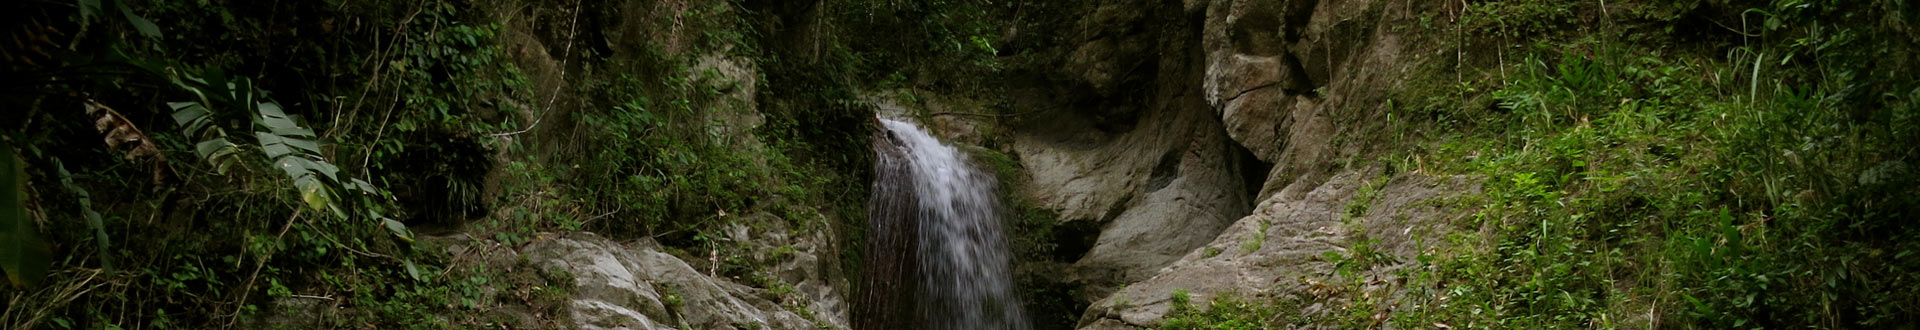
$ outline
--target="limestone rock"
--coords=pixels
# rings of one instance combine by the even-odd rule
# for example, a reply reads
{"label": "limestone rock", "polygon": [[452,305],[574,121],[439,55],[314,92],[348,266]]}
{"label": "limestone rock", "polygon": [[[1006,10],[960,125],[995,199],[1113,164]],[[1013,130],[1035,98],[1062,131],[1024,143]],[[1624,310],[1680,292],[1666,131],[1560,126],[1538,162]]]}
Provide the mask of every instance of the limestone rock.
{"label": "limestone rock", "polygon": [[522,250],[536,265],[573,274],[576,282],[575,294],[567,306],[575,328],[626,329],[662,329],[685,328],[714,329],[765,328],[786,329],[811,328],[817,326],[777,303],[765,299],[754,289],[728,281],[707,276],[681,260],[656,250],[651,242],[619,243],[588,233],[573,233],[531,243]]}
{"label": "limestone rock", "polygon": [[[1011,96],[1014,108],[1033,113],[1014,126],[1013,149],[1030,179],[1019,193],[1037,206],[1053,211],[1064,222],[1084,222],[1100,231],[1084,255],[1075,261],[1070,280],[1086,284],[1089,297],[1098,297],[1124,283],[1145,279],[1163,266],[1208,241],[1251,207],[1244,175],[1259,176],[1265,170],[1243,165],[1244,154],[1233,146],[1218,118],[1195,87],[1204,73],[1196,36],[1188,28],[1198,23],[1198,7],[1179,2],[1115,1],[1099,4],[1069,26],[1068,41],[1056,47],[1059,63],[1032,80],[1048,82],[1029,92]],[[1184,12],[1191,15],[1163,15]]]}
{"label": "limestone rock", "polygon": [[1325,180],[1328,166],[1335,159],[1362,154],[1385,122],[1387,92],[1402,84],[1423,49],[1409,46],[1394,27],[1431,4],[1364,0],[1291,0],[1287,1],[1215,0],[1208,4],[1201,34],[1206,64],[1203,88],[1207,102],[1219,115],[1232,139],[1262,160],[1275,166],[1260,196],[1266,196],[1298,180],[1313,183]]}
{"label": "limestone rock", "polygon": [[[793,230],[788,220],[762,213],[742,215],[741,223],[728,228],[730,232],[739,232],[741,236],[728,238],[751,249],[748,257],[760,264],[770,265],[767,276],[792,286],[793,292],[786,298],[799,299],[813,315],[815,320],[829,327],[842,329],[849,328],[851,305],[842,297],[847,293],[840,288],[850,287],[839,263],[840,244],[830,237],[831,230],[815,228],[810,230]],[[793,214],[816,226],[826,226],[826,216],[815,211]],[[789,302],[781,301],[782,306]]]}
{"label": "limestone rock", "polygon": [[959,145],[988,146],[1000,125],[1001,115],[993,113],[984,102],[968,98],[942,94],[920,89],[902,88],[866,92],[860,98],[875,105],[879,116],[892,119],[901,119],[918,124],[943,141]]}
{"label": "limestone rock", "polygon": [[[1476,191],[1478,181],[1465,177],[1434,178],[1416,174],[1404,174],[1387,179],[1380,176],[1377,170],[1346,171],[1319,185],[1297,184],[1262,202],[1252,215],[1243,218],[1206,246],[1192,251],[1150,279],[1129,285],[1124,289],[1094,303],[1082,317],[1081,329],[1107,329],[1156,326],[1169,310],[1173,291],[1186,290],[1197,307],[1223,294],[1245,298],[1302,297],[1309,295],[1314,283],[1328,282],[1334,266],[1321,258],[1326,252],[1343,251],[1350,238],[1361,236],[1381,241],[1374,248],[1400,260],[1410,260],[1419,253],[1412,237],[1431,238],[1462,213],[1435,201]],[[1349,224],[1342,222],[1356,198],[1366,197],[1367,211]],[[1379,193],[1368,196],[1356,196],[1365,185],[1376,185]],[[1309,314],[1325,312],[1322,307],[1308,306],[1300,312]],[[1386,276],[1392,272],[1380,269],[1370,276]]]}
{"label": "limestone rock", "polygon": [[563,270],[573,275],[576,295],[570,305],[575,321],[584,326],[614,327],[638,323],[653,324],[654,319],[670,319],[669,315],[660,295],[649,282],[642,282],[642,277],[629,268],[628,263],[638,257],[617,243],[594,241],[598,237],[582,234],[575,237],[592,237],[585,240],[566,238],[540,241],[529,246],[526,250],[530,257],[543,257],[550,258],[538,261],[548,267]]}
{"label": "limestone rock", "polygon": [[647,316],[629,308],[598,300],[574,300],[569,307],[572,319],[576,321],[575,326],[581,329],[661,329],[665,327],[655,323]]}

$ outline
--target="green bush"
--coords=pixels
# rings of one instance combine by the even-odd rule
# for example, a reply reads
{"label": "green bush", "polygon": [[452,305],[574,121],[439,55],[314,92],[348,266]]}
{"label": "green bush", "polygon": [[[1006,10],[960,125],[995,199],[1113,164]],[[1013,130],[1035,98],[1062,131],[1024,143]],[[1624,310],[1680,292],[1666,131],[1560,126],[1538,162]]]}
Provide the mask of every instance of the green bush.
{"label": "green bush", "polygon": [[[1466,34],[1448,46],[1502,45],[1500,59],[1422,68],[1405,90],[1394,92],[1394,116],[1415,121],[1390,128],[1407,151],[1387,156],[1396,167],[1484,177],[1484,192],[1445,201],[1473,212],[1431,250],[1422,250],[1407,267],[1381,268],[1401,261],[1377,257],[1367,236],[1354,237],[1347,253],[1328,253],[1339,280],[1330,286],[1346,309],[1333,320],[1351,327],[1371,327],[1387,321],[1403,327],[1528,328],[1700,327],[1707,328],[1804,327],[1882,327],[1913,323],[1920,301],[1905,292],[1915,284],[1906,274],[1920,268],[1920,228],[1903,219],[1920,207],[1907,155],[1916,153],[1920,135],[1913,129],[1920,88],[1910,77],[1916,65],[1904,7],[1893,1],[1727,1],[1656,4],[1611,1],[1606,14],[1591,3],[1544,1],[1486,1],[1469,3],[1460,23],[1435,32]],[[1367,274],[1394,268],[1407,296],[1388,307]],[[1498,81],[1445,84],[1423,80],[1457,75]],[[1169,313],[1170,325],[1196,324],[1197,313]],[[1364,216],[1368,206],[1361,197],[1347,208],[1347,216]],[[1255,306],[1282,305],[1286,300],[1256,301]],[[1734,27],[1692,25],[1745,21]],[[1422,139],[1414,129],[1443,132]]]}
{"label": "green bush", "polygon": [[[1832,23],[1874,15],[1869,4],[1811,1],[1779,1],[1744,11],[1757,34],[1721,53],[1668,53],[1658,44],[1637,44],[1604,30],[1561,49],[1535,49],[1508,72],[1519,73],[1491,94],[1499,111],[1483,115],[1492,133],[1444,135],[1450,156],[1427,159],[1473,159],[1456,168],[1488,178],[1474,219],[1455,234],[1453,252],[1438,254],[1435,292],[1445,292],[1448,300],[1420,300],[1432,310],[1397,313],[1395,318],[1410,324],[1444,323],[1536,328],[1608,327],[1689,324],[1708,327],[1881,326],[1910,322],[1917,302],[1900,293],[1910,279],[1883,275],[1913,271],[1917,228],[1895,219],[1916,209],[1912,185],[1888,185],[1916,179],[1893,155],[1913,153],[1916,134],[1899,128],[1912,121],[1915,84],[1884,70],[1911,72],[1911,62],[1869,58],[1911,56],[1910,41],[1877,41],[1858,36],[1900,32],[1874,22]],[[1483,34],[1527,29],[1510,24],[1470,25]],[[1492,249],[1479,249],[1473,232],[1492,227]],[[1481,15],[1517,15],[1486,20],[1527,19],[1542,11],[1525,10]],[[1614,22],[1620,26],[1675,23]]]}

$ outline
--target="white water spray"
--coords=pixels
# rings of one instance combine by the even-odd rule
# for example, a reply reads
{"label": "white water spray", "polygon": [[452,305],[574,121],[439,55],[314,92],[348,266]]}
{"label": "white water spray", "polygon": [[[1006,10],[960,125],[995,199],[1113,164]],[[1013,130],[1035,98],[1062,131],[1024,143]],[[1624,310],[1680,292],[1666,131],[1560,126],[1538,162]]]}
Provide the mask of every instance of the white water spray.
{"label": "white water spray", "polygon": [[[880,124],[897,140],[899,152],[880,152],[880,158],[897,157],[902,159],[881,159],[901,167],[904,177],[894,182],[876,182],[876,185],[910,185],[910,189],[876,189],[874,193],[911,191],[914,195],[916,225],[918,283],[915,315],[931,329],[1028,329],[1029,325],[1014,290],[1009,264],[1010,256],[1003,233],[996,179],[972,167],[964,155],[954,147],[946,145],[914,125],[906,122],[881,119]],[[913,221],[900,219],[870,219],[870,221]]]}

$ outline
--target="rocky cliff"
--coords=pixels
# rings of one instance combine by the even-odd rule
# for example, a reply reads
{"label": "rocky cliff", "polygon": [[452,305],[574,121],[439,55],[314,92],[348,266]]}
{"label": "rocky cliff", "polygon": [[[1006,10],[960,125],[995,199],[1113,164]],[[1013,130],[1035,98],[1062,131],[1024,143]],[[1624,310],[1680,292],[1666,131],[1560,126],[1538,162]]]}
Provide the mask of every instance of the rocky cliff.
{"label": "rocky cliff", "polygon": [[[1013,92],[1012,108],[1037,112],[1013,125],[1013,148],[1032,183],[1023,194],[1035,204],[1057,213],[1062,223],[1088,223],[1099,229],[1091,247],[1070,266],[1070,281],[1084,286],[1085,298],[1094,302],[1079,321],[1082,328],[1152,327],[1164,316],[1174,291],[1189,292],[1196,301],[1220,295],[1309,297],[1313,282],[1328,281],[1332,268],[1322,255],[1344,250],[1360,236],[1383,240],[1385,251],[1409,257],[1415,250],[1414,237],[1436,237],[1428,232],[1459,213],[1434,201],[1477,189],[1475,180],[1390,171],[1355,160],[1379,153],[1388,106],[1386,100],[1434,50],[1395,30],[1425,8],[1409,2],[1369,1],[1115,1],[1081,8],[1044,52],[1057,60],[1012,75],[1025,92]],[[1369,212],[1347,212],[1355,202],[1374,205]]]}
{"label": "rocky cliff", "polygon": [[[1059,245],[1054,266],[1027,259],[1026,273],[1053,268],[1045,280],[1073,287],[1085,309],[1077,322],[1084,328],[1152,327],[1165,315],[1176,290],[1201,300],[1219,296],[1315,298],[1315,283],[1331,281],[1333,266],[1323,255],[1344,252],[1357,241],[1373,240],[1371,249],[1409,258],[1459,212],[1439,201],[1478,189],[1476,179],[1437,177],[1357,160],[1380,153],[1389,108],[1385,101],[1422,63],[1438,59],[1418,38],[1395,32],[1425,8],[1402,1],[1132,1],[1060,4],[1061,16],[1009,32],[1010,45],[1038,55],[1030,65],[1012,67],[994,82],[1008,92],[999,98],[917,89],[877,90],[862,96],[888,117],[919,118],[944,139],[1018,159],[1013,198],[1053,215],[1058,229],[1042,243]],[[644,298],[637,308],[591,296],[571,304],[579,324],[671,324],[697,318]],[[792,283],[821,283],[804,287],[821,325],[846,326],[842,274],[796,271]],[[718,321],[779,325],[791,313],[721,285],[711,296],[723,305],[749,306],[735,313],[767,319]],[[740,60],[711,57],[700,62],[733,79],[753,80],[753,69]],[[556,264],[586,272],[582,280],[614,276],[572,260],[592,258],[562,254]],[[752,87],[720,95],[740,99],[744,116],[755,117]],[[724,130],[713,133],[754,141],[749,130]],[[616,291],[628,296],[649,297],[645,287]],[[1390,270],[1373,270],[1378,283],[1391,282]],[[1014,115],[994,115],[992,107],[1008,107]],[[837,241],[823,236],[808,242]]]}

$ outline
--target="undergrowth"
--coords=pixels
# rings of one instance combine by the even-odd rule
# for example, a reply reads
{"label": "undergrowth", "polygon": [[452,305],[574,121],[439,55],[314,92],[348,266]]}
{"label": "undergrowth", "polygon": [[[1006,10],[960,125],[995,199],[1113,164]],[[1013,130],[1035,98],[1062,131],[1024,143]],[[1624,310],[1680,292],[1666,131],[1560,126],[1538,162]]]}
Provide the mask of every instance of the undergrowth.
{"label": "undergrowth", "polygon": [[[40,123],[4,129],[8,147],[24,151],[33,220],[46,234],[50,255],[65,257],[45,263],[8,263],[5,271],[14,278],[2,322],[8,327],[97,328],[144,327],[222,327],[299,311],[279,305],[287,301],[354,307],[332,322],[338,326],[438,327],[494,324],[495,319],[431,317],[452,299],[471,298],[485,286],[441,263],[447,256],[416,241],[410,225],[459,220],[482,198],[477,176],[486,171],[488,156],[473,135],[510,128],[494,105],[526,97],[517,71],[500,60],[494,39],[499,27],[485,24],[460,1],[340,4],[269,4],[84,1],[69,4],[37,3],[9,4],[40,25],[9,37],[63,44],[6,60],[8,72],[38,72],[8,104],[27,110],[8,113],[9,123]],[[100,119],[101,126],[62,124],[93,122],[76,111],[83,102]],[[416,190],[387,191],[393,186],[434,188],[433,199]],[[365,25],[344,24],[331,18],[352,15]],[[57,221],[76,214],[90,215],[87,222]],[[0,252],[12,258],[27,250],[9,248]],[[494,304],[489,300],[462,304],[471,308]],[[287,39],[316,41],[285,45],[274,41]],[[45,277],[31,276],[31,269],[49,269]],[[377,54],[369,58],[346,56],[356,52]]]}
{"label": "undergrowth", "polygon": [[[1435,324],[1489,328],[1682,327],[1878,327],[1910,323],[1919,302],[1903,291],[1915,281],[1904,274],[1920,265],[1916,228],[1900,223],[1917,208],[1907,164],[1918,136],[1910,129],[1920,86],[1887,70],[1912,73],[1911,61],[1873,59],[1884,56],[1911,56],[1911,43],[1867,38],[1899,34],[1897,27],[1873,20],[1884,15],[1869,9],[1890,4],[1805,1],[1758,3],[1725,18],[1746,19],[1751,36],[1723,37],[1723,53],[1666,49],[1633,27],[1590,34],[1564,33],[1567,43],[1540,43],[1512,52],[1503,84],[1489,93],[1495,111],[1456,113],[1481,132],[1434,137],[1422,158],[1434,160],[1420,167],[1487,177],[1485,195],[1473,198],[1474,217],[1447,238],[1451,247],[1421,256],[1413,276],[1435,279],[1415,286],[1411,310],[1393,310],[1392,320],[1408,327]],[[1614,15],[1660,17],[1667,8],[1626,3],[1614,8]],[[1544,32],[1506,29],[1537,37]]]}
{"label": "undergrowth", "polygon": [[[6,188],[4,270],[9,277],[0,327],[99,328],[209,328],[271,324],[339,328],[555,327],[571,280],[521,260],[504,268],[472,255],[473,247],[515,248],[557,231],[596,230],[621,238],[655,237],[685,259],[779,296],[793,294],[794,286],[772,277],[766,268],[794,251],[757,255],[739,242],[716,243],[721,229],[733,225],[804,232],[858,228],[867,159],[844,151],[865,149],[863,124],[872,111],[851,102],[840,81],[772,88],[728,74],[687,53],[730,57],[760,84],[796,84],[831,71],[833,63],[795,64],[765,46],[738,1],[706,1],[673,15],[698,31],[686,44],[633,47],[647,54],[614,53],[603,34],[620,8],[598,3],[572,6],[481,0],[256,3],[228,1],[158,2],[113,0],[3,4],[33,23],[6,29],[5,41],[32,46],[2,52],[6,72],[33,78],[7,82],[6,112],[0,140],[10,154]],[[558,149],[553,127],[573,128],[588,145]],[[536,77],[572,78],[573,89],[536,88]],[[535,57],[554,60],[535,75],[520,70]],[[782,298],[789,309],[812,318],[805,303]],[[763,114],[765,123],[757,128],[734,126]],[[821,242],[823,247],[854,246],[845,242]],[[441,237],[415,238],[415,229]],[[528,313],[497,313],[519,307]]]}
{"label": "undergrowth", "polygon": [[[1434,34],[1464,35],[1446,46],[1501,45],[1473,50],[1477,57],[1495,57],[1426,68],[1392,103],[1397,147],[1383,162],[1436,175],[1464,174],[1485,178],[1484,192],[1445,200],[1472,215],[1409,261],[1369,251],[1364,236],[1328,258],[1340,269],[1331,285],[1334,323],[1360,329],[1390,324],[1410,328],[1880,328],[1913,325],[1920,301],[1911,293],[1920,259],[1920,229],[1908,221],[1920,207],[1912,163],[1919,141],[1920,85],[1915,85],[1910,6],[1894,1],[1784,0],[1668,3],[1528,1],[1469,2],[1458,25],[1432,26]],[[1287,324],[1242,307],[1214,304],[1213,309],[1176,307],[1163,322],[1164,327],[1238,327],[1247,322],[1273,327]],[[1381,275],[1405,282],[1383,285],[1367,280]],[[1286,300],[1255,300],[1254,311]],[[1368,206],[1358,200],[1347,212],[1363,214]],[[1407,298],[1384,299],[1397,290]]]}

